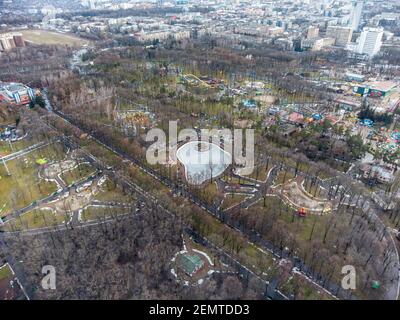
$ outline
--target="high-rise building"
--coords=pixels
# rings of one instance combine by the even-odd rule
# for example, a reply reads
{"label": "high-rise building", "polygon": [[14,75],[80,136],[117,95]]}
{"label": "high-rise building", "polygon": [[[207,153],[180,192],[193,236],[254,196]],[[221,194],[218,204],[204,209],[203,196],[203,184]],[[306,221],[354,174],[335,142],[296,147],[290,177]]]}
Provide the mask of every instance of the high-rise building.
{"label": "high-rise building", "polygon": [[96,1],[94,0],[89,0],[89,8],[92,10],[96,9]]}
{"label": "high-rise building", "polygon": [[310,40],[318,38],[319,34],[319,28],[317,27],[311,26],[308,28],[307,35],[307,39]]}
{"label": "high-rise building", "polygon": [[15,45],[13,37],[11,34],[1,34],[0,37],[0,50],[5,51],[9,50],[15,47]]}
{"label": "high-rise building", "polygon": [[358,31],[362,15],[363,5],[364,4],[363,1],[358,0],[352,2],[352,7],[349,24],[353,31]]}
{"label": "high-rise building", "polygon": [[36,95],[33,89],[19,83],[6,83],[0,82],[0,103],[4,103],[8,105],[25,105],[29,103]]}
{"label": "high-rise building", "polygon": [[25,46],[25,42],[22,36],[22,34],[14,34],[13,37],[14,42],[16,47],[23,47]]}
{"label": "high-rise building", "polygon": [[357,48],[357,52],[361,54],[365,54],[370,56],[371,57],[378,53],[380,50],[382,43],[383,32],[383,28],[371,28],[368,27],[364,28],[359,39],[359,42]]}
{"label": "high-rise building", "polygon": [[342,47],[346,47],[347,44],[351,42],[353,31],[350,27],[334,26],[328,26],[326,33],[326,36],[330,38],[334,38],[335,40],[335,45],[338,46]]}
{"label": "high-rise building", "polygon": [[0,51],[5,51],[10,50],[16,47],[21,47],[25,46],[25,43],[23,39],[22,34],[18,33],[7,33],[3,34],[0,34]]}

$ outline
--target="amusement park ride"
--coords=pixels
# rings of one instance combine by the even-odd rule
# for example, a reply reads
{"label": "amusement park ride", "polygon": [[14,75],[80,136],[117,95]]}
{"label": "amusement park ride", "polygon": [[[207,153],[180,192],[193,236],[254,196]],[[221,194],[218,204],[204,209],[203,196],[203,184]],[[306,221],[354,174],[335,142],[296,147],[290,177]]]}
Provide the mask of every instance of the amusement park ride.
{"label": "amusement park ride", "polygon": [[303,207],[301,207],[298,211],[298,215],[301,217],[306,217],[307,215],[307,210]]}

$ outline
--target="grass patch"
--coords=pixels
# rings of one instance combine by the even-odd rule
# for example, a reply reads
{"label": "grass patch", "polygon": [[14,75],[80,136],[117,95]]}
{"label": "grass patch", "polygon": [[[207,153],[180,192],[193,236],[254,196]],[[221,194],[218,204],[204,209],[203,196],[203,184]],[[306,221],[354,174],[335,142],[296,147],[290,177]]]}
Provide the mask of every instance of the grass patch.
{"label": "grass patch", "polygon": [[269,166],[264,165],[255,167],[251,175],[247,176],[245,176],[259,181],[265,181],[267,178],[269,171],[272,169],[273,165],[271,164],[267,165]]}
{"label": "grass patch", "polygon": [[72,170],[65,172],[61,175],[62,180],[68,185],[73,185],[71,184],[79,182],[83,180],[84,180],[96,172],[96,168],[95,168],[89,164],[85,163],[82,163]]}
{"label": "grass patch", "polygon": [[22,215],[18,218],[6,222],[3,228],[6,231],[26,230],[46,227],[58,225],[70,219],[69,215],[67,215],[56,213],[50,210],[41,209],[36,209],[38,210],[33,210]]}
{"label": "grass patch", "polygon": [[0,209],[5,205],[4,209],[0,215],[4,216],[12,211],[26,206],[35,201],[50,195],[58,189],[54,182],[48,182],[39,178],[38,173],[39,166],[35,163],[36,159],[45,158],[49,161],[58,161],[64,159],[64,152],[60,144],[52,144],[10,161],[6,163],[12,176],[8,176],[5,166],[0,163]]}
{"label": "grass patch", "polygon": [[214,202],[217,198],[219,196],[218,192],[218,188],[216,183],[215,181],[211,183],[209,183],[203,188],[199,188],[196,193],[197,193],[199,197],[203,199],[206,203],[210,205],[214,203]]}
{"label": "grass patch", "polygon": [[293,173],[290,171],[280,171],[277,176],[275,180],[275,185],[277,185],[285,183],[289,180],[295,178],[294,173]]}
{"label": "grass patch", "polygon": [[233,185],[241,185],[250,186],[254,186],[257,184],[254,182],[248,181],[243,178],[238,177],[234,176],[226,176],[228,177],[223,177],[222,180]]}
{"label": "grass patch", "polygon": [[[287,205],[277,197],[271,196],[266,198],[265,205],[263,200],[261,200],[249,208],[254,212],[261,215],[267,215],[268,219],[273,220],[283,225],[291,232],[295,235],[300,247],[308,243],[312,232],[313,234],[312,239],[317,238],[321,238],[324,228],[324,223],[326,223],[330,215],[319,216],[310,214],[305,218],[298,216],[297,211]],[[315,222],[315,227],[313,231],[312,230]]]}
{"label": "grass patch", "polygon": [[226,196],[224,198],[220,207],[221,210],[225,210],[231,207],[239,204],[245,200],[248,196],[247,195],[231,193],[232,194],[226,194]]}
{"label": "grass patch", "polygon": [[70,35],[51,31],[43,30],[22,30],[17,32],[22,33],[24,39],[28,41],[32,42],[36,44],[55,45],[68,45],[73,46],[87,44],[89,43],[89,41]]}
{"label": "grass patch", "polygon": [[94,200],[102,201],[106,202],[109,201],[126,203],[126,204],[130,203],[134,203],[137,199],[134,193],[126,193],[117,185],[112,181],[109,179],[107,179],[102,186],[102,191],[97,194],[94,198]]}
{"label": "grass patch", "polygon": [[82,211],[81,216],[82,221],[87,221],[100,219],[109,218],[116,215],[126,214],[130,212],[132,209],[127,208],[109,207],[104,207],[90,206],[88,207]]}
{"label": "grass patch", "polygon": [[334,298],[326,292],[305,279],[304,277],[296,273],[294,273],[284,284],[279,287],[280,291],[287,295],[293,294],[295,300],[334,300]]}
{"label": "grass patch", "polygon": [[12,270],[11,269],[8,264],[6,264],[1,267],[0,268],[0,280],[7,279],[13,276]]}
{"label": "grass patch", "polygon": [[17,140],[19,141],[11,142],[11,146],[10,147],[10,143],[5,141],[0,141],[0,157],[6,156],[18,151],[22,150],[26,148],[31,144],[25,140]]}
{"label": "grass patch", "polygon": [[240,252],[239,255],[244,262],[245,260],[247,264],[254,267],[262,271],[262,277],[266,280],[271,280],[278,274],[279,267],[274,259],[270,253],[266,253],[260,250],[252,244],[248,244],[243,251]]}
{"label": "grass patch", "polygon": [[120,157],[110,150],[106,148],[102,145],[98,143],[93,140],[88,139],[84,141],[80,141],[80,143],[83,149],[87,150],[88,152],[92,154],[98,159],[105,164],[109,166],[118,166],[122,164],[122,160]]}

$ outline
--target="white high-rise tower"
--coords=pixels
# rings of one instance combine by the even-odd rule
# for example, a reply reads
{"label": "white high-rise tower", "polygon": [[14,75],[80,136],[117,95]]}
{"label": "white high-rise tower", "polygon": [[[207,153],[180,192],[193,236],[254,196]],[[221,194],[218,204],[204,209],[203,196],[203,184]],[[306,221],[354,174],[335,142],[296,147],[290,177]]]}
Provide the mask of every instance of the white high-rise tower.
{"label": "white high-rise tower", "polygon": [[363,1],[358,0],[352,2],[352,9],[349,24],[353,31],[358,31],[362,15],[363,5]]}
{"label": "white high-rise tower", "polygon": [[96,1],[94,0],[89,0],[89,8],[92,10],[96,9]]}
{"label": "white high-rise tower", "polygon": [[364,28],[359,39],[359,42],[357,48],[357,52],[361,54],[366,54],[370,56],[371,57],[378,53],[380,50],[382,43],[383,32],[383,28],[371,28],[365,27],[367,28]]}

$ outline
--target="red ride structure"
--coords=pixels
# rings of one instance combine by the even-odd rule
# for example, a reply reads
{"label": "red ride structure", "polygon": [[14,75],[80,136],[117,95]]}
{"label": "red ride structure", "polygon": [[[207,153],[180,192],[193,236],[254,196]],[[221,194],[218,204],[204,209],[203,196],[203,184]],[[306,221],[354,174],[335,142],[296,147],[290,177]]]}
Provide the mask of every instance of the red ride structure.
{"label": "red ride structure", "polygon": [[307,212],[305,208],[304,209],[303,207],[298,210],[298,215],[301,217],[305,217],[307,216]]}

